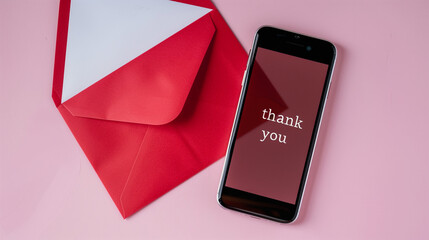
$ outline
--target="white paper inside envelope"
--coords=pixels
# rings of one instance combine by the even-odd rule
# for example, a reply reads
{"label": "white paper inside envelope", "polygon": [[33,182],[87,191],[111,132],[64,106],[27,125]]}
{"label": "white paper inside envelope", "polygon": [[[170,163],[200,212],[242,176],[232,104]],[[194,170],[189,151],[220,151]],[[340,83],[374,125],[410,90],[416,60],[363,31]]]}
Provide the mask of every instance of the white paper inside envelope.
{"label": "white paper inside envelope", "polygon": [[63,103],[122,66],[171,36],[211,11],[211,9],[204,8],[176,2],[163,0],[75,0],[71,2],[68,34],[67,39],[67,50],[65,62],[63,87],[61,103]]}

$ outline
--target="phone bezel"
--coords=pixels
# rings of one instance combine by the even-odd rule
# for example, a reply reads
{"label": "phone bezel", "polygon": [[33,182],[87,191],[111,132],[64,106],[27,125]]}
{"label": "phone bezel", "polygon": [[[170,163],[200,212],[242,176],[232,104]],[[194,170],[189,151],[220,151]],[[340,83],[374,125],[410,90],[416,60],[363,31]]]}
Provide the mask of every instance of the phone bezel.
{"label": "phone bezel", "polygon": [[[231,209],[283,223],[288,223],[293,222],[297,218],[305,188],[307,178],[316,143],[324,108],[329,90],[331,79],[336,57],[336,49],[334,45],[327,41],[288,31],[266,26],[259,28],[255,35],[253,45],[249,57],[243,83],[241,94],[227,151],[221,181],[219,187],[217,198],[219,204],[226,208]],[[230,164],[232,154],[243,108],[249,81],[258,47],[264,48],[302,58],[328,64],[328,69],[322,94],[319,104],[318,111],[312,134],[310,143],[297,197],[296,204],[292,204],[245,192],[225,186]],[[307,46],[312,46],[309,52]]]}

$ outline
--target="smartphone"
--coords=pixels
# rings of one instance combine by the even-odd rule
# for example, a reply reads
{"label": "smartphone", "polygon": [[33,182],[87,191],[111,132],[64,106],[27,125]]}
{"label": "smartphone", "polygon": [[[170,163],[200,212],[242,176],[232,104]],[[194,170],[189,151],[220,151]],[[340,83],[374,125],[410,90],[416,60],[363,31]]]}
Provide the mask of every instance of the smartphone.
{"label": "smartphone", "polygon": [[333,44],[324,40],[270,27],[262,27],[256,33],[243,79],[241,94],[227,151],[225,163],[217,197],[219,204],[227,208],[276,221],[286,223],[292,222],[297,218],[304,190],[329,89],[336,56],[336,49]]}

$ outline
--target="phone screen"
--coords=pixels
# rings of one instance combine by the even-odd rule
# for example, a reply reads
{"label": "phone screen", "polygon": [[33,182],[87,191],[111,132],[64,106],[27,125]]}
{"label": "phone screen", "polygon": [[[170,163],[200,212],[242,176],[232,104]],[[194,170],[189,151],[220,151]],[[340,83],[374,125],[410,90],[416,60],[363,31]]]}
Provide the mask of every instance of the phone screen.
{"label": "phone screen", "polygon": [[325,85],[329,68],[329,64],[290,55],[258,46],[253,49],[256,53],[252,67],[248,71],[250,77],[247,83],[247,91],[245,96],[235,140],[231,153],[230,163],[225,186],[234,189],[295,205],[297,202],[299,190],[309,152],[318,111]]}

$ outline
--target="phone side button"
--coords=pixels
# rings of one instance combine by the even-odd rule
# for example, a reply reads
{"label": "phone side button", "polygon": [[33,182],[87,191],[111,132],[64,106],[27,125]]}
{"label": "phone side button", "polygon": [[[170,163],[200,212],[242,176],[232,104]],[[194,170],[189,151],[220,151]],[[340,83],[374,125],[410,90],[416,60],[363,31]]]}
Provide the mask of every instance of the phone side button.
{"label": "phone side button", "polygon": [[245,77],[246,77],[246,73],[247,69],[243,72],[243,77],[241,85],[242,87],[244,85]]}

